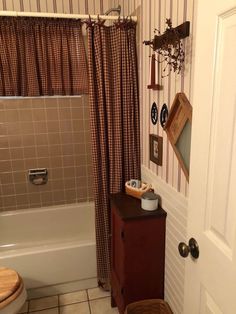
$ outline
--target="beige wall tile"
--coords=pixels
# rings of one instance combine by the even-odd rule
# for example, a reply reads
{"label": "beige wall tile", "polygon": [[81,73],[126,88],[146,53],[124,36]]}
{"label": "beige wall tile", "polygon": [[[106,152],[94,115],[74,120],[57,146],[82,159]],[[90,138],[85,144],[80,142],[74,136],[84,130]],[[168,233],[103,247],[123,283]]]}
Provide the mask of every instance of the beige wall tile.
{"label": "beige wall tile", "polygon": [[1,184],[12,184],[13,182],[13,176],[12,172],[1,172],[1,167],[0,170],[0,180]]}
{"label": "beige wall tile", "polygon": [[68,178],[64,179],[64,184],[65,190],[75,189],[76,185],[76,181],[75,178]]}
{"label": "beige wall tile", "polygon": [[59,118],[58,109],[56,108],[46,108],[46,119],[50,121],[53,120],[57,120],[58,122]]}
{"label": "beige wall tile", "polygon": [[49,144],[50,145],[60,144],[60,134],[58,133],[50,133],[52,134],[48,134]]}
{"label": "beige wall tile", "polygon": [[63,163],[63,167],[67,167],[74,166],[75,160],[75,156],[73,155],[65,155],[67,156],[63,156],[62,159]]}
{"label": "beige wall tile", "polygon": [[24,149],[23,147],[15,148],[14,147],[10,149],[11,159],[23,159],[24,157]]}
{"label": "beige wall tile", "polygon": [[59,119],[62,120],[71,120],[72,115],[71,114],[71,109],[69,108],[60,107],[59,110]]}
{"label": "beige wall tile", "polygon": [[28,195],[26,194],[18,194],[20,195],[16,195],[16,201],[17,205],[23,205],[23,204],[25,205],[29,203],[28,199]]}
{"label": "beige wall tile", "polygon": [[9,148],[0,148],[0,160],[9,160],[10,158],[10,152]]}
{"label": "beige wall tile", "polygon": [[35,144],[35,136],[33,135],[26,135],[22,136],[22,142],[23,146],[34,146]]}
{"label": "beige wall tile", "polygon": [[51,179],[53,180],[57,180],[63,178],[63,172],[64,174],[63,168],[51,168],[49,174],[50,181]]}
{"label": "beige wall tile", "polygon": [[18,110],[13,109],[11,110],[6,110],[5,113],[5,121],[8,122],[18,122],[19,120],[19,114]]}
{"label": "beige wall tile", "polygon": [[46,113],[45,109],[41,109],[43,108],[39,109],[33,109],[32,111],[33,117],[33,121],[45,121],[46,119]]}
{"label": "beige wall tile", "polygon": [[11,164],[12,166],[12,170],[15,171],[19,171],[24,170],[24,161],[23,159],[19,160],[21,159],[17,160],[12,160]]}
{"label": "beige wall tile", "polygon": [[[51,107],[49,108],[56,108],[58,105],[58,98],[56,97],[47,97],[49,98],[44,98],[45,100],[45,107],[47,108]],[[67,103],[68,105],[68,101],[66,101]]]}
{"label": "beige wall tile", "polygon": [[20,183],[20,182],[22,183],[27,182],[27,172],[25,171],[20,171],[18,172],[14,172],[13,175],[13,179],[14,183]]}
{"label": "beige wall tile", "polygon": [[48,145],[49,143],[48,139],[47,134],[37,134],[35,137],[35,145],[37,146],[44,145]]}
{"label": "beige wall tile", "polygon": [[10,135],[12,136],[8,136],[8,140],[10,148],[11,147],[21,147],[23,144],[23,140],[21,135]]}
{"label": "beige wall tile", "polygon": [[47,125],[47,129],[49,133],[59,133],[60,131],[60,125],[59,121],[48,121]]}
{"label": "beige wall tile", "polygon": [[86,148],[85,143],[77,143],[75,144],[74,145],[74,153],[77,155],[81,154],[85,154],[85,150]]}
{"label": "beige wall tile", "polygon": [[25,147],[23,148],[24,154],[24,158],[36,158],[37,154],[36,152],[36,148],[34,146],[32,147]]}
{"label": "beige wall tile", "polygon": [[85,98],[86,96],[86,100],[87,99],[86,95],[81,96],[83,97],[80,97],[76,98],[78,97],[73,97],[70,99],[71,105],[71,107],[76,108],[81,107],[82,105],[82,98]]}
{"label": "beige wall tile", "polygon": [[62,154],[63,155],[70,155],[74,154],[74,152],[73,145],[71,144],[64,144],[61,146]]}
{"label": "beige wall tile", "polygon": [[65,201],[65,199],[64,190],[60,190],[56,191],[53,191],[53,198],[55,202],[64,201]]}
{"label": "beige wall tile", "polygon": [[[87,200],[92,198],[91,193],[86,190],[89,180],[86,176],[88,172],[88,168],[86,164],[91,159],[85,155],[91,152],[88,148],[88,143],[85,143],[85,133],[89,128],[89,109],[87,106],[88,99],[82,100],[83,97],[54,97],[50,98],[14,99],[0,101],[0,181],[3,186],[3,196],[0,200],[0,210],[8,209],[17,209],[70,203]],[[37,187],[28,181],[28,170],[39,167],[48,168],[48,184]],[[85,115],[87,120],[83,121]]]}
{"label": "beige wall tile", "polygon": [[3,207],[14,206],[16,205],[16,196],[12,196],[13,195],[9,196],[2,196],[3,206]]}
{"label": "beige wall tile", "polygon": [[82,130],[81,132],[74,132],[73,135],[73,141],[75,144],[80,143],[85,143],[85,134]]}
{"label": "beige wall tile", "polygon": [[15,190],[13,184],[3,184],[1,187],[1,188],[3,195],[7,196],[8,195],[13,195],[15,194]]}
{"label": "beige wall tile", "polygon": [[72,127],[71,120],[60,120],[60,131],[63,132],[72,132]]}
{"label": "beige wall tile", "polygon": [[30,193],[29,196],[29,202],[32,204],[40,204],[41,200],[40,192],[36,192],[38,193]]}
{"label": "beige wall tile", "polygon": [[7,132],[8,135],[15,135],[21,133],[21,127],[20,122],[11,122],[6,124]]}
{"label": "beige wall tile", "polygon": [[76,191],[75,189],[71,189],[69,190],[65,190],[65,198],[67,201],[68,202],[73,200],[74,202],[76,199]]}
{"label": "beige wall tile", "polygon": [[72,120],[72,125],[74,133],[75,132],[80,132],[84,131],[84,121],[82,120]]}
{"label": "beige wall tile", "polygon": [[43,133],[47,133],[47,125],[46,120],[42,121],[34,121],[34,125],[35,131],[36,134]]}
{"label": "beige wall tile", "polygon": [[42,192],[41,195],[41,200],[42,204],[54,203],[53,202],[53,197],[52,192]]}
{"label": "beige wall tile", "polygon": [[49,147],[47,146],[43,146],[44,145],[40,146],[37,146],[36,150],[37,152],[37,156],[38,160],[40,158],[46,157],[49,157]]}
{"label": "beige wall tile", "polygon": [[15,194],[27,194],[27,183],[22,182],[20,183],[14,184],[15,192]]}
{"label": "beige wall tile", "polygon": [[28,122],[32,121],[33,116],[32,115],[32,110],[30,109],[21,109],[17,112],[19,112],[19,121],[23,121],[21,122],[28,121]]}
{"label": "beige wall tile", "polygon": [[12,170],[11,163],[10,161],[0,161],[0,172],[8,172]]}
{"label": "beige wall tile", "polygon": [[49,148],[49,155],[51,156],[55,156],[53,157],[57,156],[61,156],[62,154],[62,152],[61,145],[51,145]]}
{"label": "beige wall tile", "polygon": [[34,134],[34,126],[33,122],[23,122],[25,123],[21,123],[20,126],[20,130],[21,134]]}
{"label": "beige wall tile", "polygon": [[24,161],[25,169],[32,169],[37,168],[37,162],[36,158],[32,158],[28,159],[25,159]]}
{"label": "beige wall tile", "polygon": [[0,136],[5,135],[7,135],[7,125],[3,123],[0,123]]}
{"label": "beige wall tile", "polygon": [[63,160],[61,156],[56,157],[52,156],[51,159],[51,165],[54,167],[62,167],[63,165]]}
{"label": "beige wall tile", "polygon": [[32,109],[34,110],[38,108],[44,108],[44,98],[32,98]]}
{"label": "beige wall tile", "polygon": [[82,107],[75,107],[71,109],[72,119],[74,120],[78,120],[78,119],[80,120],[84,118],[84,108]]}

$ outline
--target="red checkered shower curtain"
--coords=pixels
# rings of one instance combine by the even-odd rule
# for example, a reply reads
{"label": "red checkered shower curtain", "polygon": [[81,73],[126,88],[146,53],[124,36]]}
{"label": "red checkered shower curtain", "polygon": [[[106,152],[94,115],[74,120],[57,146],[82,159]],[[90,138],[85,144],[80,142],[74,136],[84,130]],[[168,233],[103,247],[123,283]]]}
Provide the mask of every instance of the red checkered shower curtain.
{"label": "red checkered shower curtain", "polygon": [[106,289],[109,289],[110,259],[110,247],[109,243],[110,225],[110,220],[109,193],[115,193],[123,190],[125,182],[132,178],[140,178],[140,136],[139,113],[138,76],[137,66],[136,43],[136,25],[133,21],[119,21],[111,26],[105,26],[103,21],[93,22],[88,22],[88,59],[90,112],[92,140],[92,153],[94,173],[95,206],[96,220],[97,262],[99,283]]}

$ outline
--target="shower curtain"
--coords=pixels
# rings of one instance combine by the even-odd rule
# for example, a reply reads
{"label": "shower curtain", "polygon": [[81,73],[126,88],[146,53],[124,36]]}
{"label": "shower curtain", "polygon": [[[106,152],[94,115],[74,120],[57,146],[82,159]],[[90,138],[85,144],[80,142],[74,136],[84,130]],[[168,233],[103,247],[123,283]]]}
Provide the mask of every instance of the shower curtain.
{"label": "shower curtain", "polygon": [[40,96],[63,95],[75,95],[88,93],[87,66],[86,54],[82,34],[82,23],[78,20],[28,17],[0,17],[0,96]]}
{"label": "shower curtain", "polygon": [[132,178],[136,179],[140,179],[140,138],[139,115],[138,76],[136,50],[136,23],[129,20],[119,21],[111,26],[105,26],[103,21],[88,21],[88,53],[89,87],[90,111],[92,142],[92,155],[94,174],[95,208],[96,216],[97,265],[98,273],[98,282],[105,289],[109,289],[110,265],[110,245],[109,241],[110,229],[110,217],[109,194],[119,192],[123,190],[126,181]]}

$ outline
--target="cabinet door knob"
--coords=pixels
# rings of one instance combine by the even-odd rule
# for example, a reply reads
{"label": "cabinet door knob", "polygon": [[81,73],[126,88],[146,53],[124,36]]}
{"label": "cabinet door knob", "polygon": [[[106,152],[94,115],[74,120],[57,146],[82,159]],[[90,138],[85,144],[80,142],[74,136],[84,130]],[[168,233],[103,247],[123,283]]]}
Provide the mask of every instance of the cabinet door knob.
{"label": "cabinet door knob", "polygon": [[189,245],[188,245],[183,242],[179,243],[178,247],[179,253],[182,257],[186,258],[189,254],[190,253],[193,258],[197,259],[199,256],[199,247],[197,241],[193,238],[192,237],[189,241]]}

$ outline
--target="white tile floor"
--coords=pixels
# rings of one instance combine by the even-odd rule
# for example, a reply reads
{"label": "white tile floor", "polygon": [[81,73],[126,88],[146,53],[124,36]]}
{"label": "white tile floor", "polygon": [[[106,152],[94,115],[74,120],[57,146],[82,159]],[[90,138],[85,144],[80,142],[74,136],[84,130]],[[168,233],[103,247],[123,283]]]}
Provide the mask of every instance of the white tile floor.
{"label": "white tile floor", "polygon": [[73,292],[71,293],[42,298],[34,299],[27,301],[19,313],[20,314],[26,313],[43,314],[114,314],[119,313],[117,308],[111,308],[110,303],[110,292],[105,292],[101,289],[97,287],[91,289]]}

